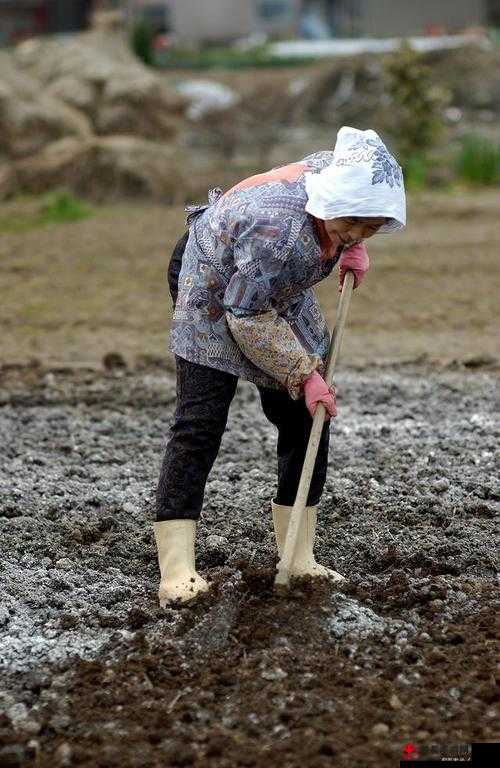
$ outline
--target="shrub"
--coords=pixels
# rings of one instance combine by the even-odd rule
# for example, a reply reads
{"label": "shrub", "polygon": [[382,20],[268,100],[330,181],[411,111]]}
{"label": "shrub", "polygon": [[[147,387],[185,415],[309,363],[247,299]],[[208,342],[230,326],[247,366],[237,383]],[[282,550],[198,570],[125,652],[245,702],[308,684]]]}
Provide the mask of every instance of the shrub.
{"label": "shrub", "polygon": [[424,63],[422,54],[414,51],[408,43],[403,43],[399,50],[388,57],[385,64],[390,102],[386,111],[387,130],[392,136],[400,156],[400,161],[403,166],[413,162],[412,158],[418,157],[424,159],[428,151],[438,146],[444,136],[443,111],[451,96],[448,92],[434,83],[431,68]]}
{"label": "shrub", "polygon": [[130,44],[132,49],[136,56],[144,62],[148,66],[153,66],[155,62],[154,47],[154,33],[151,25],[146,19],[138,19],[133,24],[130,36]]}
{"label": "shrub", "polygon": [[490,185],[500,182],[500,145],[483,136],[471,134],[462,139],[456,162],[457,175],[464,181],[476,184]]}
{"label": "shrub", "polygon": [[429,168],[426,158],[421,154],[415,154],[406,158],[403,164],[403,169],[406,188],[410,190],[419,190],[424,188],[427,185]]}
{"label": "shrub", "polygon": [[74,197],[70,192],[65,191],[61,191],[48,196],[46,200],[42,205],[40,213],[40,223],[62,223],[80,220],[86,218],[91,215],[92,211],[89,205]]}

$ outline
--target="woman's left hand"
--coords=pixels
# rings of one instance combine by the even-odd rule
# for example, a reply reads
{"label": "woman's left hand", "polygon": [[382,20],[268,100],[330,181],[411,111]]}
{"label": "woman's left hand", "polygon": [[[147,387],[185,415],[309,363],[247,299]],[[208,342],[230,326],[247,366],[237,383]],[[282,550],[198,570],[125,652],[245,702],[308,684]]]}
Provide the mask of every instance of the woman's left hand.
{"label": "woman's left hand", "polygon": [[339,273],[340,291],[342,288],[345,276],[348,271],[354,272],[354,288],[358,287],[369,268],[369,257],[365,246],[362,242],[355,245],[351,246],[344,250],[339,261]]}

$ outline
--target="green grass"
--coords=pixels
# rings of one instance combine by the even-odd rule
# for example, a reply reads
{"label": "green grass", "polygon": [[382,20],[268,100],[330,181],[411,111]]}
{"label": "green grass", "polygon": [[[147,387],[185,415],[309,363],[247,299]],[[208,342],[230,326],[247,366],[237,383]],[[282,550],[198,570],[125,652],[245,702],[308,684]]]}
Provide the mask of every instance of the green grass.
{"label": "green grass", "polygon": [[459,178],[463,181],[478,185],[491,185],[500,183],[500,144],[494,142],[487,138],[474,134],[470,134],[462,139],[461,147],[458,154],[456,164],[456,171]]}
{"label": "green grass", "polygon": [[236,69],[260,67],[273,67],[296,66],[312,63],[315,59],[311,57],[279,57],[272,54],[267,46],[261,46],[246,50],[240,50],[228,47],[208,47],[198,50],[193,50],[177,48],[157,57],[157,65],[162,68],[171,69],[191,69],[195,70],[216,69]]}
{"label": "green grass", "polygon": [[73,196],[69,191],[58,191],[31,200],[27,197],[19,200],[24,204],[19,206],[16,212],[16,207],[7,214],[0,215],[0,233],[20,233],[29,231],[37,228],[55,224],[61,224],[73,222],[88,218],[95,213],[94,209],[87,203]]}

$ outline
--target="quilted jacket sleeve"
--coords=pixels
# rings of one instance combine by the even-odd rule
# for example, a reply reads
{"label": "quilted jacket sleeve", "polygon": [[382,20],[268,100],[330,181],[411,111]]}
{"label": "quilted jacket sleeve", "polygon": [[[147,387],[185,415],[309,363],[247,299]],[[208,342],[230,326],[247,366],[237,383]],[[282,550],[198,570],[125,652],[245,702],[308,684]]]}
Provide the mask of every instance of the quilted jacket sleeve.
{"label": "quilted jacket sleeve", "polygon": [[224,302],[227,323],[234,339],[242,351],[252,362],[287,388],[292,398],[297,399],[301,396],[301,387],[306,376],[316,369],[322,369],[323,361],[319,355],[309,354],[302,346],[287,321],[274,308],[277,284],[283,283],[282,270],[287,266],[287,279],[293,284],[293,269],[290,269],[295,233],[294,228],[277,218],[244,220],[239,223],[237,235],[234,242],[234,261],[236,269],[225,291]]}

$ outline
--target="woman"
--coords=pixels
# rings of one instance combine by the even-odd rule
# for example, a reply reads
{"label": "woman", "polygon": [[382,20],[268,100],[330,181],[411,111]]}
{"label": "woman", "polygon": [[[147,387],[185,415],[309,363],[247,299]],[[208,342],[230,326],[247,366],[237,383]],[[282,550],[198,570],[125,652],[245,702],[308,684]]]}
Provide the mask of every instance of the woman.
{"label": "woman", "polygon": [[161,605],[178,600],[183,602],[208,589],[207,583],[195,570],[194,543],[207,477],[215,460],[239,376],[257,384],[265,416],[278,428],[278,485],[272,508],[278,555],[282,549],[298,485],[315,408],[322,401],[327,412],[294,567],[294,574],[344,579],[340,574],[316,563],[313,553],[317,509],[326,477],[330,417],[336,415],[335,393],[321,378],[329,346],[329,333],[311,287],[326,277],[339,262],[341,285],[347,270],[354,271],[356,288],[370,265],[363,240],[377,233],[394,231],[406,225],[405,194],[401,169],[375,131],[341,127],[334,151],[317,152],[295,163],[246,179],[225,193],[212,189],[207,206],[189,206],[189,231],[176,246],[169,269],[169,284],[175,306],[170,335],[170,347],[175,356],[177,371],[177,408],[161,470],[157,493],[157,521],[154,526],[161,574],[159,596]]}

